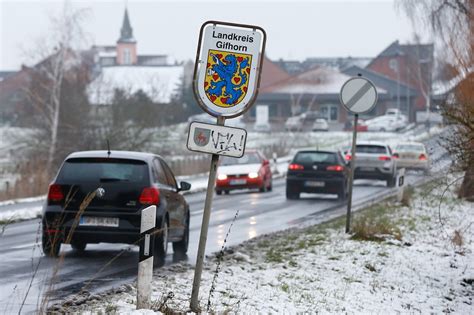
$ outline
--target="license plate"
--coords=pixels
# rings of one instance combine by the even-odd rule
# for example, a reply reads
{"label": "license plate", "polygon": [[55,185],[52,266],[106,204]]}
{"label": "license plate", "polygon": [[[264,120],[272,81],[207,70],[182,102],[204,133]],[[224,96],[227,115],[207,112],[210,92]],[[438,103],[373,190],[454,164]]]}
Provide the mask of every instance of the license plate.
{"label": "license plate", "polygon": [[306,181],[305,184],[305,186],[310,187],[323,187],[325,186],[325,182],[317,181]]}
{"label": "license plate", "polygon": [[246,184],[246,179],[233,179],[235,180],[230,180],[230,185],[241,185]]}
{"label": "license plate", "polygon": [[118,218],[108,217],[94,217],[84,216],[86,217],[81,217],[79,226],[94,226],[113,227],[118,227],[119,225],[119,220]]}
{"label": "license plate", "polygon": [[361,166],[360,171],[363,171],[370,172],[375,170],[375,168],[371,167],[362,167]]}

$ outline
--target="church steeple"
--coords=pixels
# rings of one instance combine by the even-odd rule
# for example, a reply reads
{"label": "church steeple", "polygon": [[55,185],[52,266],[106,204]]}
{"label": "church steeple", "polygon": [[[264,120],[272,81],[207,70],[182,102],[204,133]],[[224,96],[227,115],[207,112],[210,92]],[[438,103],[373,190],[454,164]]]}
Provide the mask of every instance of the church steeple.
{"label": "church steeple", "polygon": [[136,41],[133,35],[133,30],[131,26],[128,14],[127,8],[125,8],[124,16],[121,30],[120,37],[117,42],[116,51],[117,51],[116,62],[119,65],[136,65],[137,63]]}
{"label": "church steeple", "polygon": [[131,27],[127,8],[125,8],[124,16],[120,35],[118,42],[126,42],[130,43],[131,42],[135,42],[135,40],[133,36],[133,28]]}

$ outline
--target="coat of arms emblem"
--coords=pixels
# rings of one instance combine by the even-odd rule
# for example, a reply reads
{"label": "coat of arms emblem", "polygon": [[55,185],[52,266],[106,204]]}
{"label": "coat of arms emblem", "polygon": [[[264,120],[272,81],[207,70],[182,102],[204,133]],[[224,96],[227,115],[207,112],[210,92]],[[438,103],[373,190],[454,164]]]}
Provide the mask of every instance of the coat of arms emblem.
{"label": "coat of arms emblem", "polygon": [[241,102],[244,98],[247,92],[249,81],[250,68],[252,59],[252,55],[239,53],[221,51],[219,50],[209,50],[208,55],[204,88],[206,95],[211,102],[217,106],[225,108],[233,107]]}
{"label": "coat of arms emblem", "polygon": [[206,146],[209,142],[210,138],[210,131],[209,129],[199,128],[195,128],[193,139],[195,144],[202,147]]}

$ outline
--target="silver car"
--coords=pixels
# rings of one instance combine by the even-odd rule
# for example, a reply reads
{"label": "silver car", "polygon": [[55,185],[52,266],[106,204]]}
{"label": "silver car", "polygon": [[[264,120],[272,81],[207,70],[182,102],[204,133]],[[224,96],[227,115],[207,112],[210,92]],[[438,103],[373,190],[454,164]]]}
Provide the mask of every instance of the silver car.
{"label": "silver car", "polygon": [[[392,150],[388,145],[380,142],[359,142],[356,146],[356,159],[354,173],[354,179],[367,179],[382,180],[386,181],[388,187],[393,187],[396,185],[397,167],[396,161],[392,156]],[[351,152],[349,148],[346,152],[345,157],[347,161],[351,161]]]}
{"label": "silver car", "polygon": [[397,160],[397,168],[403,168],[421,170],[428,174],[430,167],[430,161],[429,156],[425,147],[423,143],[415,142],[406,142],[400,143],[394,148],[393,158]]}

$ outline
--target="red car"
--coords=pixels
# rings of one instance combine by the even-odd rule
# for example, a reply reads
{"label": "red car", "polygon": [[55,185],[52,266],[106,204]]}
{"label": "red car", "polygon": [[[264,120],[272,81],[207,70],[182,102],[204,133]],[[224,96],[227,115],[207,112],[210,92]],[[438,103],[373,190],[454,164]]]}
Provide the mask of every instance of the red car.
{"label": "red car", "polygon": [[227,195],[231,190],[246,189],[259,189],[260,192],[271,191],[272,189],[272,174],[268,160],[258,151],[252,151],[248,150],[242,158],[223,157],[220,162],[217,172],[216,186],[215,189],[217,194],[221,195],[224,191]]}
{"label": "red car", "polygon": [[[364,120],[360,119],[358,121],[357,127],[357,131],[360,132],[364,132],[368,131],[368,126]],[[347,121],[345,125],[344,130],[349,131],[353,131],[353,125],[352,127],[353,121]]]}

